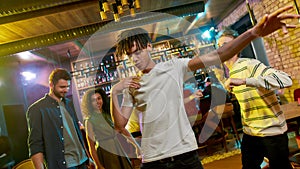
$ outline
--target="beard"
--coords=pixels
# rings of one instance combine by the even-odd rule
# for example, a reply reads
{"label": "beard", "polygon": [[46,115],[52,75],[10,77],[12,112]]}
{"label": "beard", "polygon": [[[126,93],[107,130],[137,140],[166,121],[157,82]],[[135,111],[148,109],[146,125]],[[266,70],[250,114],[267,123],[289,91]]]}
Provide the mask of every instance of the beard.
{"label": "beard", "polygon": [[58,98],[60,98],[60,99],[65,97],[65,93],[61,93],[55,90],[53,90],[53,94]]}

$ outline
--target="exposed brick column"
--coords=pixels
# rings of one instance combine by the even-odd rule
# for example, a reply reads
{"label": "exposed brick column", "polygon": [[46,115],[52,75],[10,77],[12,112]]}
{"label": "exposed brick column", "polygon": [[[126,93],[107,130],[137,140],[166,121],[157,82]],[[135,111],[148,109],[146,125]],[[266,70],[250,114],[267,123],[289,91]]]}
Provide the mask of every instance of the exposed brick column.
{"label": "exposed brick column", "polygon": [[[284,90],[284,95],[289,101],[293,101],[293,92],[295,88],[300,88],[300,27],[290,30],[288,34],[286,35],[283,34],[282,29],[270,35],[263,38],[268,59],[271,66],[277,69],[282,70],[286,72],[290,75],[293,80],[293,86],[290,88]],[[255,18],[258,21],[266,14],[270,13],[282,7],[289,5],[294,5],[293,0],[260,0],[262,1],[254,0],[249,0],[250,5],[253,10]],[[246,3],[243,3],[218,24],[218,29],[222,29],[223,26],[230,26],[236,22],[248,12],[246,7]],[[296,13],[295,9],[289,11],[289,13]],[[293,20],[293,24],[297,24],[298,20]]]}

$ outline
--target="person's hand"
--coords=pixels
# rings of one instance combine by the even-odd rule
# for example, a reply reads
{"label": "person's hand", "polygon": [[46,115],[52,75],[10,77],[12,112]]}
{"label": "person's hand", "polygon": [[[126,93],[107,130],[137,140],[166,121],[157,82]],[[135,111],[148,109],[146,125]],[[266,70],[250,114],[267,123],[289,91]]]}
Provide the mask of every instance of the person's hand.
{"label": "person's hand", "polygon": [[281,28],[282,28],[284,33],[288,33],[287,28],[294,28],[297,26],[295,25],[290,25],[283,22],[284,21],[288,19],[299,18],[300,18],[300,15],[292,14],[282,14],[286,11],[293,9],[293,6],[289,6],[281,8],[270,14],[267,14],[261,19],[259,23],[252,28],[252,32],[254,35],[262,37],[267,35]]}
{"label": "person's hand", "polygon": [[126,139],[128,143],[130,143],[135,149],[136,158],[141,160],[142,158],[142,153],[141,149],[139,145],[134,138],[130,137]]}
{"label": "person's hand", "polygon": [[113,90],[113,92],[117,93],[121,93],[124,89],[128,88],[132,88],[137,89],[141,87],[141,86],[138,80],[136,80],[140,78],[135,76],[134,77],[132,76],[133,77],[128,77],[123,79],[115,85],[114,86],[112,90]]}
{"label": "person's hand", "polygon": [[135,147],[135,151],[137,158],[137,159],[141,160],[142,159],[142,155],[140,146],[136,145]]}
{"label": "person's hand", "polygon": [[199,99],[199,98],[203,97],[203,94],[201,90],[197,90],[192,94],[193,96],[193,98]]}
{"label": "person's hand", "polygon": [[228,91],[232,91],[230,90],[235,86],[245,85],[246,84],[246,80],[245,79],[235,78],[230,78],[226,80],[224,86],[225,86],[225,90],[226,88]]}

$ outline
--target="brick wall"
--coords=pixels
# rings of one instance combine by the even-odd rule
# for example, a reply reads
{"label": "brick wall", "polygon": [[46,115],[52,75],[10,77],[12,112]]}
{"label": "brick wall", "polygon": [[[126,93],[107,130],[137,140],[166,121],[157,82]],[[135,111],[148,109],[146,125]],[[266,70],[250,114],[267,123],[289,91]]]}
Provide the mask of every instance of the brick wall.
{"label": "brick wall", "polygon": [[[298,23],[299,27],[295,29],[289,30],[289,33],[285,35],[283,34],[282,30],[279,30],[274,33],[263,38],[268,59],[271,66],[277,69],[282,70],[289,74],[293,80],[293,86],[284,90],[284,95],[289,101],[293,101],[293,92],[295,88],[300,88],[300,24],[297,19],[288,22],[294,25]],[[294,5],[294,0],[260,0],[262,1],[254,0],[249,0],[250,7],[253,9],[254,15],[258,22],[264,15],[272,12],[282,7],[290,5]],[[222,22],[217,25],[220,30],[223,26],[229,26],[233,24],[237,21],[242,17],[247,14],[246,2],[242,4],[226,17]],[[296,14],[296,10],[294,9],[288,12]],[[300,6],[299,1],[298,2],[298,6]]]}

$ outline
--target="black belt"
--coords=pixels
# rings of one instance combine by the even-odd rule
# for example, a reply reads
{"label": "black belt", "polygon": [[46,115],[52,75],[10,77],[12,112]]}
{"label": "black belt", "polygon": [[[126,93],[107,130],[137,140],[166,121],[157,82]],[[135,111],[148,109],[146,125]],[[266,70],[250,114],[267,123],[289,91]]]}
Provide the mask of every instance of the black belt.
{"label": "black belt", "polygon": [[141,135],[143,134],[139,131],[135,132],[132,132],[131,134],[134,138],[139,137],[143,136]]}
{"label": "black belt", "polygon": [[173,161],[185,159],[190,157],[196,154],[197,152],[197,150],[193,150],[193,151],[188,152],[178,155],[170,157],[155,161],[151,162],[148,163],[162,163],[173,162]]}

